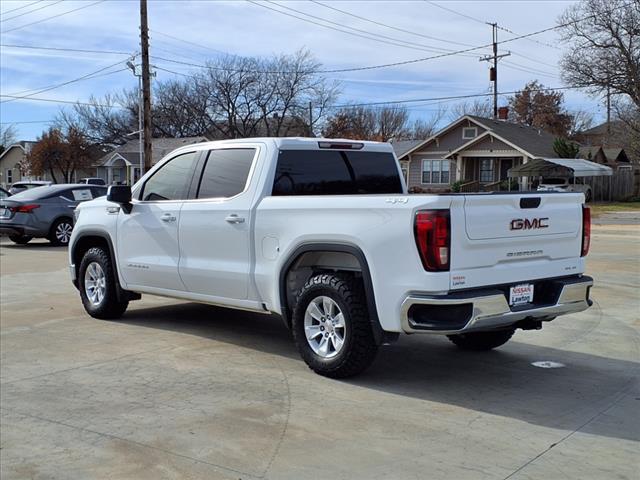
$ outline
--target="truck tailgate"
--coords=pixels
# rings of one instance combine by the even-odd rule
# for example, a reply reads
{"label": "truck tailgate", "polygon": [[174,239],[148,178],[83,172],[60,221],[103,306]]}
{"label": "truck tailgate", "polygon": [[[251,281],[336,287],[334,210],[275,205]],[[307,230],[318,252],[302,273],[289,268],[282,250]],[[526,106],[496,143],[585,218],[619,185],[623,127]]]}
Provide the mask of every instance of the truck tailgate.
{"label": "truck tailgate", "polygon": [[462,208],[452,209],[451,270],[451,289],[458,289],[572,275],[582,272],[583,262],[580,256],[582,236],[582,194],[559,193],[541,194],[523,194],[465,195]]}

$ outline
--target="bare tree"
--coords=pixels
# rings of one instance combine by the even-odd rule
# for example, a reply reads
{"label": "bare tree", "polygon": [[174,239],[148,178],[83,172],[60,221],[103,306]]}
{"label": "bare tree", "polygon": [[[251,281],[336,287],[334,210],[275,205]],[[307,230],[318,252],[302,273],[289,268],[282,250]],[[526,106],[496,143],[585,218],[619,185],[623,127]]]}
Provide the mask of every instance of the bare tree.
{"label": "bare tree", "polygon": [[27,157],[28,166],[24,168],[36,175],[40,175],[45,172],[49,172],[55,184],[60,180],[64,183],[70,183],[74,177],[75,171],[91,164],[90,146],[82,132],[72,127],[65,133],[55,128],[51,128],[40,136]]}
{"label": "bare tree", "polygon": [[581,132],[587,130],[593,126],[594,120],[594,116],[592,112],[586,110],[580,109],[576,109],[569,112],[570,122],[568,133],[568,138],[573,138]]}
{"label": "bare tree", "polygon": [[322,134],[327,137],[339,137],[353,139],[380,141],[384,142],[394,139],[407,138],[408,134],[407,126],[409,117],[406,107],[395,105],[375,108],[362,106],[347,107],[340,110],[329,119]]}
{"label": "bare tree", "polygon": [[602,93],[610,89],[610,93],[628,96],[636,108],[640,108],[640,2],[624,0],[584,0],[568,7],[559,20],[563,41],[568,42],[569,48],[561,60],[562,78],[569,85],[587,88],[593,93]]}
{"label": "bare tree", "polygon": [[[282,55],[266,58],[226,56],[207,63],[207,67],[193,75],[177,80],[157,82],[155,86],[152,115],[154,119],[154,137],[207,136],[213,138],[240,138],[252,136],[276,136],[312,134],[313,130],[325,120],[327,109],[335,100],[339,92],[339,84],[331,82],[318,72],[320,65],[308,51],[302,50],[290,55]],[[92,98],[88,105],[78,104],[70,111],[62,111],[57,125],[62,128],[75,127],[85,131],[91,139],[104,143],[124,143],[131,133],[138,130],[138,91],[134,89],[108,95],[101,99]]]}
{"label": "bare tree", "polygon": [[440,105],[433,115],[426,120],[422,119],[419,119],[415,121],[409,133],[410,139],[423,140],[432,136],[438,130],[438,126],[445,116],[447,112],[447,108]]}
{"label": "bare tree", "polygon": [[491,118],[493,115],[493,107],[489,96],[488,97],[465,101],[456,104],[451,108],[449,116],[450,121],[454,121],[463,116],[467,115],[471,115],[486,118]]}
{"label": "bare tree", "polygon": [[5,126],[0,125],[0,154],[7,148],[13,144],[17,141],[17,130],[14,124],[10,124],[5,127]]}

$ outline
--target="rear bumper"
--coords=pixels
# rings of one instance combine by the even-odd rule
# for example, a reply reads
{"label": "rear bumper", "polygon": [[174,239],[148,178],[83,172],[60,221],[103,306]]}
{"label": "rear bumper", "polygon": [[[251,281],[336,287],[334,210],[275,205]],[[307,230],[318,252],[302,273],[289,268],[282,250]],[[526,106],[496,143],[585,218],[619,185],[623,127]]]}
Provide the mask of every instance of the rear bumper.
{"label": "rear bumper", "polygon": [[510,328],[521,322],[535,321],[549,321],[558,316],[583,311],[593,305],[588,295],[594,280],[586,275],[539,281],[532,281],[540,292],[540,302],[520,307],[510,307],[503,287],[455,292],[451,294],[439,296],[415,294],[407,296],[402,305],[401,314],[402,328],[407,333],[423,333],[452,334]]}
{"label": "rear bumper", "polygon": [[43,236],[41,231],[39,229],[32,227],[28,225],[14,224],[4,222],[0,224],[0,234],[9,235],[18,235],[39,236]]}

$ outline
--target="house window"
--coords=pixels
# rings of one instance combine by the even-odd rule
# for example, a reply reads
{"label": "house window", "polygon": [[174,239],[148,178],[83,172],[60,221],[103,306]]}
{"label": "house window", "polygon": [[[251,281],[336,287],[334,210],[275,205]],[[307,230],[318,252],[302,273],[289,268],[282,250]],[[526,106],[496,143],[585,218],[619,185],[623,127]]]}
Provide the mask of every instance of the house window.
{"label": "house window", "polygon": [[481,159],[480,164],[480,182],[494,182],[494,163],[493,159]]}
{"label": "house window", "polygon": [[12,169],[7,169],[6,172],[7,183],[9,184],[13,183],[13,180]]}
{"label": "house window", "polygon": [[434,159],[436,160],[424,159],[422,165],[422,184],[448,184],[450,181],[450,165],[449,160]]}
{"label": "house window", "polygon": [[464,127],[462,131],[462,138],[465,139],[472,139],[476,137],[477,135],[477,128],[475,127]]}

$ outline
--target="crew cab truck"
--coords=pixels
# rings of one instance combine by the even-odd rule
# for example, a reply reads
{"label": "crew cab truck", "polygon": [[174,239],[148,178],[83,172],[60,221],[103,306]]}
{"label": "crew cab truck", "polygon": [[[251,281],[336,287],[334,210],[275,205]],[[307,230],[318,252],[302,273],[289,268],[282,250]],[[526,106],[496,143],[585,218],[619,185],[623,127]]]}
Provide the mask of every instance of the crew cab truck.
{"label": "crew cab truck", "polygon": [[107,196],[78,205],[69,251],[71,276],[87,312],[98,319],[120,318],[130,301],[152,294],[281,316],[291,331],[303,360],[317,373],[334,378],[356,375],[371,364],[380,345],[396,340],[400,334],[443,334],[461,349],[489,350],[508,342],[516,329],[535,329],[558,316],[588,309],[592,279],[583,275],[590,237],[590,216],[581,193],[543,193],[408,195],[401,170],[389,143],[307,138],[260,138],[211,142],[182,147],[162,159],[133,186],[110,186]]}

